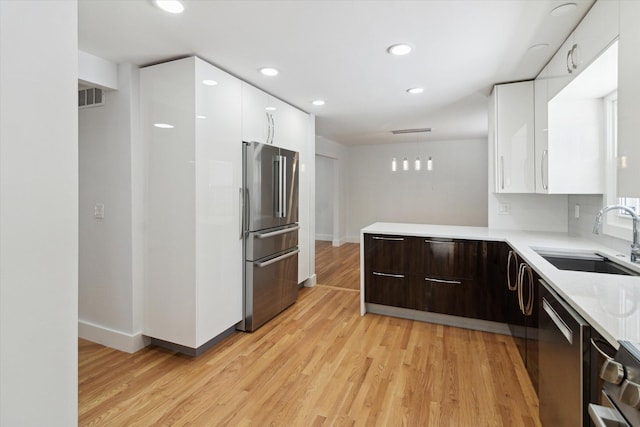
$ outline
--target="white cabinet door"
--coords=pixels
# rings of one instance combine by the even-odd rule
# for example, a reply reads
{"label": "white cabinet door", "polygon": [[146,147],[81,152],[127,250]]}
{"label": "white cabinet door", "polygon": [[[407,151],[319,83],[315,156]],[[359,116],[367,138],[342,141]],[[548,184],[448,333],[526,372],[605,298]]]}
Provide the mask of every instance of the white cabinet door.
{"label": "white cabinet door", "polygon": [[[239,80],[201,60],[196,59],[196,102],[198,117],[196,121],[195,149],[196,193],[195,220],[196,272],[197,346],[204,344],[242,320],[242,307],[243,289],[242,278],[243,260],[241,230],[242,151],[238,142],[241,138],[241,84]],[[212,80],[218,83],[213,86],[202,85],[202,80]]]}
{"label": "white cabinet door", "polygon": [[274,106],[269,105],[269,95],[262,91],[244,82],[242,84],[242,141],[251,142],[270,143],[271,127],[269,120],[269,115],[274,113],[271,110]]}
{"label": "white cabinet door", "polygon": [[636,0],[620,0],[620,7],[619,70],[618,93],[618,155],[619,159],[618,176],[618,197],[640,197],[640,77],[640,52],[640,2]]}
{"label": "white cabinet door", "polygon": [[535,193],[535,180],[534,169],[535,165],[534,152],[534,94],[533,81],[522,82],[500,85],[496,85],[492,94],[492,102],[494,110],[494,140],[496,156],[495,160],[496,192],[501,193]]}
{"label": "white cabinet door", "polygon": [[566,86],[571,80],[575,71],[572,65],[571,55],[574,44],[574,34],[571,34],[567,40],[563,44],[552,58],[547,66],[548,72],[547,99],[550,100]]}
{"label": "white cabinet door", "polygon": [[[237,141],[241,136],[240,83],[235,78],[197,58],[193,57],[144,68],[140,72],[142,136],[148,152],[148,248],[147,255],[148,275],[145,293],[145,335],[195,350],[237,323],[242,319],[242,259],[240,229],[241,148]],[[216,85],[203,85],[202,80],[214,80]],[[170,126],[156,127],[159,122]]]}
{"label": "white cabinet door", "polygon": [[549,193],[549,168],[548,133],[547,125],[548,127],[547,79],[548,67],[545,67],[534,81],[534,98],[535,142],[535,191],[538,193]]}
{"label": "white cabinet door", "polygon": [[619,17],[619,0],[598,0],[592,7],[575,30],[574,41],[577,47],[574,56],[577,67],[574,74],[579,74],[609,46],[618,37],[619,29],[618,23]]}

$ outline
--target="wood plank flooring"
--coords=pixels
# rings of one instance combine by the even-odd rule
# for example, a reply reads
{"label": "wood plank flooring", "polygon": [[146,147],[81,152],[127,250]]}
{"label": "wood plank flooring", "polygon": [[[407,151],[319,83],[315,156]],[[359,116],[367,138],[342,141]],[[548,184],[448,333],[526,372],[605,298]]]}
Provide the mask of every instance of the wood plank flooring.
{"label": "wood plank flooring", "polygon": [[138,426],[160,425],[195,426],[539,426],[536,397],[511,337],[370,314],[359,316],[359,293],[347,286],[321,285],[302,289],[297,302],[278,317],[254,333],[236,333],[198,358],[190,358],[151,346],[131,355],[83,340],[79,341],[79,425]]}
{"label": "wood plank flooring", "polygon": [[315,247],[316,253],[316,267],[317,283],[329,286],[351,289],[360,289],[360,263],[359,244],[355,243],[346,243],[338,247],[333,247],[331,242],[325,241],[316,241]]}

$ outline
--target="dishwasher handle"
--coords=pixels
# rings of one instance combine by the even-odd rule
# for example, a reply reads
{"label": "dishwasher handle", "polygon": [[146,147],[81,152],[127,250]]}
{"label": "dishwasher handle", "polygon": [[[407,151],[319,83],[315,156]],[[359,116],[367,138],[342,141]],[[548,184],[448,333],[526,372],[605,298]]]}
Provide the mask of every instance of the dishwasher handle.
{"label": "dishwasher handle", "polygon": [[545,298],[543,296],[543,308],[553,322],[570,344],[573,344],[573,333],[571,330],[561,318]]}
{"label": "dishwasher handle", "polygon": [[613,425],[621,427],[631,427],[616,409],[594,404],[590,403],[588,407],[589,416],[596,427],[609,427]]}

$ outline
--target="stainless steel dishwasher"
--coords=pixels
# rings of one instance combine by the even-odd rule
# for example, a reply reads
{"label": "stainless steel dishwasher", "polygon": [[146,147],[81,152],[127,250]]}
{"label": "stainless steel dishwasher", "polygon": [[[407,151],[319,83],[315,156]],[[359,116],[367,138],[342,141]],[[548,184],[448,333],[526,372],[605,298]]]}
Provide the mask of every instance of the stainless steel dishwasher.
{"label": "stainless steel dishwasher", "polygon": [[565,427],[589,426],[588,406],[589,400],[589,377],[590,325],[577,313],[544,281],[540,280],[539,299],[539,397],[540,419],[543,426]]}

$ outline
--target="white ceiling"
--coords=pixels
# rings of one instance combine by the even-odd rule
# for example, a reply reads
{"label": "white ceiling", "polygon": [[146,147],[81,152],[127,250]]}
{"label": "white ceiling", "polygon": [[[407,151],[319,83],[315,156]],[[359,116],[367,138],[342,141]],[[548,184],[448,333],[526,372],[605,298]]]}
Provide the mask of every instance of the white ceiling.
{"label": "white ceiling", "polygon": [[[370,144],[415,141],[416,135],[391,135],[389,131],[397,129],[432,127],[431,135],[420,135],[420,141],[483,137],[487,136],[487,98],[492,84],[534,78],[592,5],[593,0],[377,0],[185,0],[185,13],[172,15],[155,8],[151,0],[79,0],[79,49],[117,63],[129,62],[142,66],[175,58],[196,55],[317,117],[316,134],[344,144]],[[416,47],[409,56],[394,57],[386,53],[387,46],[405,41]],[[577,8],[568,15],[554,17],[549,14],[554,7],[569,2],[577,3]],[[270,78],[256,72],[263,65],[280,69],[280,75]],[[411,95],[404,90],[418,86],[426,88],[423,94]],[[326,99],[326,106],[316,107],[309,102],[318,98]],[[531,45],[549,43],[547,49],[527,50]]]}

